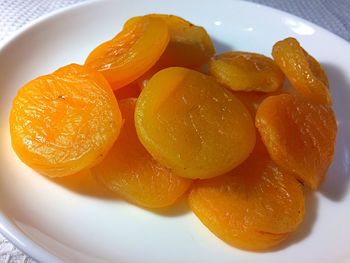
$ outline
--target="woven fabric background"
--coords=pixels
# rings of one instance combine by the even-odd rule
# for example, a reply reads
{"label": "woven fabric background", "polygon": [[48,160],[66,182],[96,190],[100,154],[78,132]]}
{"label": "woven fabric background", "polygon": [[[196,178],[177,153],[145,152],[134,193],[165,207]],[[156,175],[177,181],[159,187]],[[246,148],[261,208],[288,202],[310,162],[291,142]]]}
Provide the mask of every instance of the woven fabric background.
{"label": "woven fabric background", "polygon": [[[325,0],[248,0],[253,2],[274,7],[304,18],[317,24],[340,36],[350,42],[350,0],[332,0],[334,1]],[[17,30],[25,25],[29,22],[43,15],[58,9],[64,7],[85,1],[86,0],[29,0],[25,1],[15,0],[0,0],[0,44],[10,36]],[[0,263],[34,263],[38,261],[31,258],[22,252],[0,234]]]}

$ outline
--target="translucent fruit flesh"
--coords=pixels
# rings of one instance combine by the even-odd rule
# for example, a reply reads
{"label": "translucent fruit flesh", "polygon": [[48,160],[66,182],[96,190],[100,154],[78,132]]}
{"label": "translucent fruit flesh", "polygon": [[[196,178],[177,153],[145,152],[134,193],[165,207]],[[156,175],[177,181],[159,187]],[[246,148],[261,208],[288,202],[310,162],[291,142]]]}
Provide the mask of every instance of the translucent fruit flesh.
{"label": "translucent fruit flesh", "polygon": [[170,170],[166,168],[153,159],[151,155],[144,149],[137,136],[134,121],[134,114],[136,99],[126,99],[119,102],[124,122],[120,135],[104,160],[98,165],[92,169],[92,174],[105,186],[131,202],[144,207],[153,208],[169,206],[175,202],[189,187],[193,180],[180,177],[176,175]]}
{"label": "translucent fruit flesh", "polygon": [[70,175],[91,167],[101,161],[118,136],[121,125],[121,116],[117,102],[108,83],[101,74],[83,66],[72,64],[60,69],[49,75],[39,77],[31,81],[21,88],[14,100],[10,116],[10,129],[13,148],[21,160],[29,166],[41,173],[51,177]]}
{"label": "translucent fruit flesh", "polygon": [[297,40],[293,38],[286,38],[285,40],[279,41],[273,46],[272,55],[276,62],[297,91],[304,97],[320,103],[332,104],[332,100],[330,92],[328,88],[328,78],[318,61],[310,55],[302,48]]}
{"label": "translucent fruit flesh", "polygon": [[86,60],[85,64],[101,72],[106,78],[114,89],[118,89],[130,83],[138,78],[150,69],[158,60],[163,53],[169,41],[169,35],[168,28],[162,19],[150,17],[134,17],[126,22],[121,32],[111,40],[101,44],[92,51]]}
{"label": "translucent fruit flesh", "polygon": [[307,100],[301,97],[285,94],[283,95],[273,96],[269,97],[262,102],[259,107],[256,116],[256,125],[272,159],[283,168],[297,175],[307,185],[313,189],[317,189],[323,179],[328,168],[333,158],[337,127],[334,112],[330,106]]}
{"label": "translucent fruit flesh", "polygon": [[284,74],[275,63],[272,59],[262,55],[254,53],[246,52],[230,51],[232,52],[226,52],[216,56],[209,61],[209,73],[220,83],[235,91],[249,91],[272,92],[278,90],[283,85],[284,79]]}
{"label": "translucent fruit flesh", "polygon": [[172,169],[181,176],[192,178],[209,178],[225,173],[245,160],[253,149],[255,142],[255,128],[248,110],[239,100],[209,77],[201,73],[188,69],[175,67],[162,70],[153,76],[142,91],[137,102],[135,114],[136,129],[141,142],[154,158],[164,165]]}
{"label": "translucent fruit flesh", "polygon": [[169,28],[170,38],[169,44],[157,63],[158,66],[164,68],[164,67],[177,66],[188,67],[199,66],[207,62],[215,53],[215,48],[208,34],[204,28],[193,24],[175,15],[153,14],[147,16],[151,17],[162,18]]}
{"label": "translucent fruit flesh", "polygon": [[282,170],[271,161],[268,156],[253,153],[246,161],[236,168],[225,175],[210,179],[196,181],[192,187],[189,196],[189,203],[191,208],[204,225],[222,240],[236,247],[251,250],[264,250],[275,246],[283,240],[292,232],[297,228],[302,221],[304,216],[304,196],[301,184],[297,181],[293,175]]}

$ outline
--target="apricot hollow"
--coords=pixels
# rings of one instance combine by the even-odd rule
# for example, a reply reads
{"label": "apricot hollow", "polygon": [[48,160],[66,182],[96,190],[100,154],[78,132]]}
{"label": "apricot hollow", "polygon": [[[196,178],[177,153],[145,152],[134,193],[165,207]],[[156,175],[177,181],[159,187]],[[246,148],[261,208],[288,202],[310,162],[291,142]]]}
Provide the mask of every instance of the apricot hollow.
{"label": "apricot hollow", "polygon": [[92,51],[87,58],[85,64],[90,67],[97,70],[103,74],[110,83],[113,89],[118,89],[130,83],[135,80],[150,69],[158,60],[163,53],[169,42],[169,35],[168,28],[162,19],[151,17],[135,17],[128,20],[125,24],[121,32],[112,39],[101,44]]}
{"label": "apricot hollow", "polygon": [[[159,71],[168,67],[160,66],[156,64],[156,65],[149,70],[144,74],[132,83],[133,84],[138,86],[141,91],[147,84],[147,83],[152,77],[154,75]],[[201,69],[205,67],[205,65],[202,67],[186,67],[189,69],[195,70],[205,74],[207,73],[205,72]]]}
{"label": "apricot hollow", "polygon": [[136,83],[133,82],[133,83],[127,85],[119,89],[114,90],[114,94],[118,101],[123,99],[132,98],[138,98],[139,94],[140,94],[141,90],[140,86]]}
{"label": "apricot hollow", "polygon": [[126,99],[119,102],[119,103],[124,122],[120,135],[111,149],[103,161],[95,167],[91,169],[93,175],[106,187],[127,200],[140,206],[151,208],[156,208],[168,206],[174,203],[189,187],[193,180],[180,177],[175,174],[170,169],[166,168],[153,159],[151,155],[147,152],[138,139],[135,128],[134,119],[134,114],[136,99]]}
{"label": "apricot hollow", "polygon": [[270,96],[284,94],[288,92],[281,90],[277,90],[279,91],[265,93],[267,92],[257,92],[251,91],[253,92],[237,91],[233,91],[233,93],[247,108],[251,114],[254,120],[258,108],[260,104],[261,104],[263,100]]}
{"label": "apricot hollow", "polygon": [[151,78],[154,75],[159,71],[165,68],[161,67],[158,67],[160,66],[156,65],[153,67],[140,77],[136,80],[133,83],[138,86],[140,91],[147,85],[147,83]]}
{"label": "apricot hollow", "polygon": [[[255,119],[255,117],[257,110],[259,106],[262,102],[263,100],[272,95],[278,95],[283,93],[286,91],[279,90],[275,92],[266,93],[264,92],[253,92],[237,91],[233,91],[233,93],[246,107],[250,113],[253,119]],[[257,152],[261,154],[268,154],[267,150],[263,142],[259,133],[260,132],[256,132],[256,141],[253,152]]]}
{"label": "apricot hollow", "polygon": [[231,245],[242,249],[253,250],[265,250],[274,247],[286,238],[291,232],[295,231],[302,221],[305,213],[304,202],[304,194],[301,184],[297,181],[293,175],[281,169],[269,159],[267,155],[252,154],[245,162],[225,175],[205,180],[199,180],[194,183],[189,195],[189,204],[191,208],[204,225],[212,232],[221,239]]}
{"label": "apricot hollow", "polygon": [[100,73],[83,66],[72,64],[60,69],[51,74],[39,77],[29,82],[20,89],[14,99],[10,115],[10,129],[12,145],[19,158],[26,164],[38,172],[51,177],[63,176],[77,173],[83,170],[88,169],[100,162],[113,144],[119,133],[121,125],[121,116],[117,102],[108,83]]}
{"label": "apricot hollow", "polygon": [[328,105],[310,101],[298,96],[285,94],[269,97],[262,102],[258,109],[255,122],[264,143],[272,159],[283,168],[293,173],[312,189],[317,189],[322,181],[333,158],[337,127],[334,113],[331,107]]}
{"label": "apricot hollow", "polygon": [[235,96],[215,82],[212,78],[196,71],[178,67],[163,69],[153,76],[142,91],[137,102],[135,114],[136,129],[141,142],[155,159],[181,176],[191,178],[209,178],[225,173],[238,165],[246,159],[254,147],[255,141],[255,128],[248,110]]}
{"label": "apricot hollow", "polygon": [[279,41],[273,46],[272,55],[274,59],[296,90],[304,97],[320,103],[332,104],[332,100],[330,92],[328,88],[328,79],[326,74],[319,62],[304,50],[296,39],[292,38],[286,38],[286,39]]}
{"label": "apricot hollow", "polygon": [[230,51],[218,55],[212,58],[209,63],[209,72],[218,82],[235,91],[249,91],[272,92],[278,90],[283,85],[284,79],[284,74],[275,63],[272,59],[260,54],[247,52]]}

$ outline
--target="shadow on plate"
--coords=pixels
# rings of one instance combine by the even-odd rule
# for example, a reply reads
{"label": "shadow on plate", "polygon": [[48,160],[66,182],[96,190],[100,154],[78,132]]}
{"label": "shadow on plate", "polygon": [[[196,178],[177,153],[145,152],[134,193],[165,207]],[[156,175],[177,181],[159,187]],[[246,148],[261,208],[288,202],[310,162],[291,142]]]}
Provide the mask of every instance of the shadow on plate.
{"label": "shadow on plate", "polygon": [[168,207],[161,208],[155,209],[151,209],[147,210],[164,217],[174,217],[183,215],[188,213],[191,212],[187,202],[188,194],[186,193],[187,194],[182,195],[174,204]]}
{"label": "shadow on plate", "polygon": [[114,199],[118,200],[119,199],[115,194],[99,184],[89,171],[84,171],[73,175],[57,178],[50,178],[49,180],[54,183],[59,185],[71,191],[82,195],[87,196],[104,199]]}
{"label": "shadow on plate", "polygon": [[[114,193],[106,188],[98,182],[96,180],[89,171],[85,171],[74,175],[58,178],[54,178],[48,179],[52,182],[61,186],[75,193],[91,197],[109,200],[112,200],[118,202],[128,202],[121,198],[118,194]],[[186,213],[190,212],[189,208],[186,201],[188,196],[185,194],[174,204],[168,207],[155,209],[149,209],[135,205],[136,204],[129,203],[130,205],[139,207],[140,209],[157,214],[161,216],[168,217],[174,217],[182,215]]]}
{"label": "shadow on plate", "polygon": [[321,186],[320,191],[324,196],[333,201],[341,201],[349,191],[350,177],[350,143],[349,139],[350,131],[350,84],[347,80],[343,71],[331,64],[322,64],[329,77],[331,91],[333,96],[334,107],[336,114],[338,129],[337,140],[335,150],[334,160],[329,170],[325,180]]}

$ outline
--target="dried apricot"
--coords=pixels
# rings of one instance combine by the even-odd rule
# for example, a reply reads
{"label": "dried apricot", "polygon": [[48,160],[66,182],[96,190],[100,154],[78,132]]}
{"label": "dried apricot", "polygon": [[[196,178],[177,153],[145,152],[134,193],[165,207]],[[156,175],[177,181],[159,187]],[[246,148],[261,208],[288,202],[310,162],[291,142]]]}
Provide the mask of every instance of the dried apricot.
{"label": "dried apricot", "polygon": [[180,17],[174,15],[152,14],[147,17],[154,17],[163,19],[169,28],[170,36],[169,44],[157,63],[158,66],[166,67],[175,66],[189,67],[202,65],[208,61],[215,53],[215,49],[210,37],[203,27],[194,25]]}
{"label": "dried apricot", "polygon": [[328,79],[326,74],[317,60],[310,55],[302,48],[297,40],[293,38],[287,38],[278,42],[273,46],[272,55],[275,61],[280,67],[294,87],[300,94],[306,98],[322,103],[331,104],[332,100],[330,92],[328,88]]}
{"label": "dried apricot", "polygon": [[255,128],[248,110],[232,93],[219,85],[210,77],[196,71],[178,67],[163,69],[153,76],[142,91],[137,102],[135,114],[136,129],[141,142],[154,158],[164,165],[172,169],[179,175],[191,178],[209,178],[225,173],[238,165],[248,157],[255,144]]}
{"label": "dried apricot", "polygon": [[85,64],[101,72],[106,78],[114,89],[120,88],[134,81],[152,67],[158,60],[163,53],[169,42],[169,35],[168,28],[162,19],[151,17],[135,17],[128,20],[125,24],[122,31],[112,39],[103,43],[97,47],[91,52],[86,60]]}
{"label": "dried apricot", "polygon": [[334,113],[331,107],[328,105],[310,101],[298,96],[285,94],[269,97],[262,102],[258,109],[255,122],[258,129],[272,159],[283,168],[294,173],[307,185],[313,189],[316,189],[322,181],[329,166],[333,158],[337,127]]}
{"label": "dried apricot", "polygon": [[192,180],[175,175],[170,169],[166,168],[153,159],[151,155],[147,152],[138,139],[135,128],[134,119],[134,114],[136,99],[126,99],[119,102],[120,107],[124,122],[120,135],[110,151],[102,162],[91,170],[93,175],[108,188],[131,202],[145,207],[152,208],[168,206],[175,202],[190,186]]}
{"label": "dried apricot", "polygon": [[256,53],[231,51],[232,52],[226,52],[216,56],[209,61],[209,73],[216,78],[217,81],[231,89],[237,91],[251,91],[270,92],[278,90],[283,85],[284,79],[284,75],[283,73],[271,58]]}
{"label": "dried apricot", "polygon": [[189,195],[189,204],[194,212],[206,227],[222,240],[232,245],[243,249],[254,250],[261,250],[270,248],[277,245],[299,226],[303,219],[304,215],[304,193],[301,185],[292,174],[282,170],[265,155],[252,154],[248,159],[235,169],[224,175],[215,178],[204,180],[199,180],[194,183]]}
{"label": "dried apricot", "polygon": [[13,148],[21,160],[29,166],[39,172],[48,176],[53,177],[68,175],[90,168],[101,161],[116,139],[119,133],[121,125],[121,116],[117,102],[108,83],[100,73],[80,65],[72,64],[60,69],[49,75],[39,77],[29,82],[21,88],[14,99],[10,117],[10,129]]}

